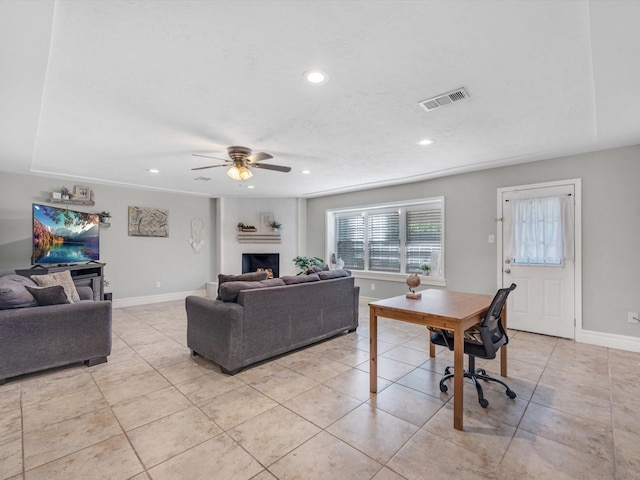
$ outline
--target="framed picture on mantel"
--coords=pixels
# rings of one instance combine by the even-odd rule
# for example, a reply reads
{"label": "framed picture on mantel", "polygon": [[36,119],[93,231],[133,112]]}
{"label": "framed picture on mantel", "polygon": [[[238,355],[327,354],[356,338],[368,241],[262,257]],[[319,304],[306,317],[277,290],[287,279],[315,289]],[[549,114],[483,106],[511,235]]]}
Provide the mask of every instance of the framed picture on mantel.
{"label": "framed picture on mantel", "polygon": [[265,232],[270,232],[271,228],[270,224],[274,221],[274,214],[270,212],[262,212],[264,213],[260,213],[260,221],[259,223],[260,227],[260,231]]}

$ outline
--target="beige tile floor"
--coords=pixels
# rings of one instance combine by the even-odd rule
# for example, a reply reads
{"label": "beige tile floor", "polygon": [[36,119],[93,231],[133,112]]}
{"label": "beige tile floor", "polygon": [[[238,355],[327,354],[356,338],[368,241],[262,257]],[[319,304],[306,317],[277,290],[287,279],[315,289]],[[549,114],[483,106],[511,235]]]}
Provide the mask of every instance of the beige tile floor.
{"label": "beige tile floor", "polygon": [[[472,385],[465,385],[465,431],[453,431],[451,398],[438,390],[438,381],[452,354],[439,348],[436,359],[428,359],[428,333],[423,327],[382,319],[379,328],[379,394],[368,394],[368,308],[362,308],[359,331],[347,334],[245,370],[232,378],[221,374],[217,366],[201,358],[191,358],[185,340],[186,320],[182,301],[113,310],[113,351],[108,363],[90,368],[78,365],[14,379],[0,387],[0,479],[18,479],[362,479],[389,480],[400,479],[640,479],[638,449],[640,438],[640,355],[521,332],[511,332],[509,384],[519,397],[510,401],[498,387],[487,387],[488,409],[480,408]],[[480,363],[495,374],[498,361]]]}

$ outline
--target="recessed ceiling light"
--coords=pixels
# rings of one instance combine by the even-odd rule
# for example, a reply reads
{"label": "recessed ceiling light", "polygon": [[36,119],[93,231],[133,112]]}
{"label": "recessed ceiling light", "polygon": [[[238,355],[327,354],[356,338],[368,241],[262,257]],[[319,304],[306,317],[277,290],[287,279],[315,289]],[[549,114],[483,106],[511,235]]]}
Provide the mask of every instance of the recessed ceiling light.
{"label": "recessed ceiling light", "polygon": [[416,143],[419,145],[429,145],[433,143],[433,141],[429,139],[423,139]]}
{"label": "recessed ceiling light", "polygon": [[304,73],[304,79],[309,83],[316,85],[320,85],[326,83],[328,80],[328,75],[323,71],[316,69],[312,69],[314,70],[309,70]]}
{"label": "recessed ceiling light", "polygon": [[155,173],[153,174],[159,173],[159,170],[154,168],[150,169],[148,169],[146,170],[150,173]]}
{"label": "recessed ceiling light", "polygon": [[255,188],[254,185],[248,185],[247,188],[250,189],[254,189]]}
{"label": "recessed ceiling light", "polygon": [[309,174],[312,172],[309,170],[302,170],[301,173],[304,174]]}

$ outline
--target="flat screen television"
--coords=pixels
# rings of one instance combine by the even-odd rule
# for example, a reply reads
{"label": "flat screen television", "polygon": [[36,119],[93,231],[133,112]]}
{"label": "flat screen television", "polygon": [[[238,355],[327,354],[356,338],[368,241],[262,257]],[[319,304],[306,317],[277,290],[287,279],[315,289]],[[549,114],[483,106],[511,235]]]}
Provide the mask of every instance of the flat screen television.
{"label": "flat screen television", "polygon": [[46,205],[33,204],[33,251],[32,264],[70,264],[99,260],[99,215]]}

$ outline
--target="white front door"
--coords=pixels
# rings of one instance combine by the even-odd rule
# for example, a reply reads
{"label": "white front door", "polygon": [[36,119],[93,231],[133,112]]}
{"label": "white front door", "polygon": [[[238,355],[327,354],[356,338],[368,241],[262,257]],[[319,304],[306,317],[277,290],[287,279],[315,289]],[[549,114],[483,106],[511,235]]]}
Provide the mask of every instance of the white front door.
{"label": "white front door", "polygon": [[[502,231],[498,230],[501,253],[500,283],[504,287],[516,282],[517,287],[510,296],[508,304],[508,328],[574,339],[575,335],[575,307],[576,289],[575,274],[576,270],[573,255],[575,234],[579,234],[575,227],[575,209],[576,185],[572,180],[566,183],[556,182],[550,184],[499,189],[498,200],[501,204],[499,215],[502,220]],[[570,248],[571,254],[566,256],[560,253],[557,260],[546,261],[538,259],[519,258],[514,253],[514,228],[526,228],[526,222],[519,218],[514,221],[514,209],[517,204],[521,206],[524,199],[536,205],[546,200],[559,197],[567,200],[565,207],[571,214],[570,234],[565,234],[566,242],[571,242]],[[553,215],[540,208],[545,213],[539,213],[539,221],[551,225],[555,222],[558,229],[558,219],[540,218]],[[555,247],[547,245],[540,247],[541,252]]]}

